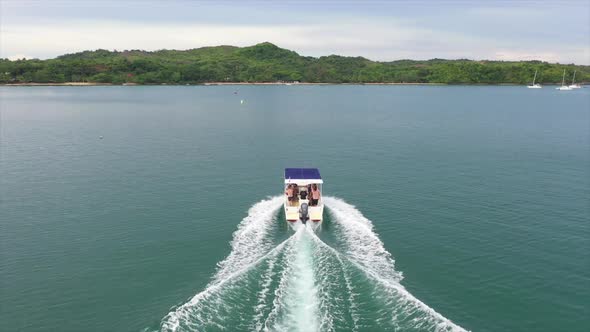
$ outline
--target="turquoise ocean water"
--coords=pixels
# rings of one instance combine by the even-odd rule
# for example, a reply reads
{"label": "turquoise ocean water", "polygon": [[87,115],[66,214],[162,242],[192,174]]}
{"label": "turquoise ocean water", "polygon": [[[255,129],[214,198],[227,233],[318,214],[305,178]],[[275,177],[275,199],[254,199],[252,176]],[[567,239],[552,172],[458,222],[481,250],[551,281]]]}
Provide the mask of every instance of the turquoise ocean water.
{"label": "turquoise ocean water", "polygon": [[[535,91],[520,87],[403,86],[156,86],[152,87],[0,87],[0,331],[342,331],[588,331],[590,323],[590,89],[561,92],[549,87]],[[279,206],[284,167],[319,167],[324,178],[325,220],[320,232],[286,228]]]}

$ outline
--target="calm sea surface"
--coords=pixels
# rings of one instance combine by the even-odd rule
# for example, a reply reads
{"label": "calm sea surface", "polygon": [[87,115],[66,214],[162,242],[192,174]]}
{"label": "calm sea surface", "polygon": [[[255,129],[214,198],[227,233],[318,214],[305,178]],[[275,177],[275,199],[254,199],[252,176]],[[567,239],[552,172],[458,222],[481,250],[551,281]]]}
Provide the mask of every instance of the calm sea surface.
{"label": "calm sea surface", "polygon": [[[590,89],[560,92],[550,87],[535,91],[520,87],[366,86],[165,86],[161,87],[0,87],[0,331],[130,331],[177,330],[217,331],[224,327],[231,331],[269,330],[406,331],[462,330],[483,331],[588,331],[590,320]],[[279,206],[283,167],[320,167],[328,209],[324,227],[317,233],[286,229]]]}

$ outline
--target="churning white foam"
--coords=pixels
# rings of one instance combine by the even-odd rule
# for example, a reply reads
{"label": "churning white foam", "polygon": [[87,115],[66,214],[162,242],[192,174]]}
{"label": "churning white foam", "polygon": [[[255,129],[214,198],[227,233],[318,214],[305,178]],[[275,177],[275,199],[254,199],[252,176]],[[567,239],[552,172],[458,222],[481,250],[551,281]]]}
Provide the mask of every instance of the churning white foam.
{"label": "churning white foam", "polygon": [[[415,327],[426,326],[433,326],[435,331],[466,331],[440,314],[410,294],[400,283],[402,275],[394,269],[394,261],[391,255],[384,247],[382,242],[373,230],[372,222],[362,215],[362,213],[353,206],[338,198],[330,197],[324,197],[324,202],[332,216],[335,223],[339,228],[339,234],[346,243],[345,257],[360,268],[367,276],[385,286],[385,290],[392,299],[392,323],[397,326],[397,321],[402,315],[408,317],[421,313],[427,314],[419,318],[412,318]],[[334,254],[341,255],[335,249]]]}
{"label": "churning white foam", "polygon": [[[234,234],[229,255],[218,266],[218,270],[209,286],[181,306],[172,311],[162,320],[161,329],[167,331],[245,330],[250,331],[299,331],[372,330],[371,326],[387,330],[465,331],[413,296],[400,283],[402,278],[401,273],[395,271],[393,258],[374,231],[372,223],[353,206],[337,198],[325,197],[324,201],[332,218],[333,230],[340,246],[332,247],[325,243],[311,229],[310,225],[299,225],[292,236],[277,245],[275,224],[285,222],[277,219],[283,197],[274,197],[257,203],[252,206]],[[231,319],[236,325],[228,324]]]}
{"label": "churning white foam", "polygon": [[286,241],[272,249],[272,240],[268,232],[277,221],[276,217],[284,198],[280,195],[258,202],[249,209],[248,214],[238,225],[238,229],[234,232],[231,244],[232,249],[228,257],[218,264],[218,270],[209,286],[204,290],[196,295],[189,301],[167,315],[162,322],[162,330],[176,331],[182,320],[189,321],[193,308],[197,306],[199,302],[205,299],[222,287],[230,280],[241,275],[247,270],[265,257],[271,256],[282,249]]}
{"label": "churning white foam", "polygon": [[378,236],[373,230],[372,222],[363,216],[354,206],[347,203],[340,199],[332,197],[325,197],[324,201],[335,222],[341,227],[339,234],[347,244],[345,254],[348,259],[363,267],[364,270],[369,271],[389,280],[399,282],[402,278],[402,274],[394,270],[394,260],[391,255],[385,248]]}
{"label": "churning white foam", "polygon": [[255,307],[255,315],[253,321],[251,325],[251,330],[257,331],[261,331],[264,326],[264,320],[265,310],[268,305],[268,298],[271,291],[271,286],[273,281],[276,274],[275,266],[278,257],[275,255],[269,259],[268,265],[262,276],[262,280],[261,288],[257,295],[257,303]]}
{"label": "churning white foam", "polygon": [[317,286],[313,267],[314,253],[313,244],[309,237],[310,230],[308,226],[301,225],[293,236],[286,250],[286,267],[283,271],[279,286],[276,291],[272,310],[265,323],[265,331],[319,331],[321,323],[319,312],[319,302],[317,296]]}
{"label": "churning white foam", "polygon": [[284,200],[283,196],[277,196],[257,203],[249,209],[248,214],[241,222],[238,227],[238,230],[234,232],[231,244],[232,249],[228,257],[218,264],[219,269],[214,278],[216,280],[222,280],[238,271],[242,270],[258,260],[273,247],[273,240],[268,231],[278,222],[276,217],[279,211],[279,208]]}

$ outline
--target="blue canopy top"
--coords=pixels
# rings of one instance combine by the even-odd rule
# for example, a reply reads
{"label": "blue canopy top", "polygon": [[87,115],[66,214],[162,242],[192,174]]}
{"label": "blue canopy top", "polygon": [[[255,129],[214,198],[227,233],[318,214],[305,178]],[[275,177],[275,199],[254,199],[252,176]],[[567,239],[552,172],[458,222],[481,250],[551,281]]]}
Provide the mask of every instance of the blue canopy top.
{"label": "blue canopy top", "polygon": [[286,168],[285,171],[285,180],[294,179],[298,179],[296,180],[303,179],[316,179],[321,180],[321,177],[318,169],[316,168]]}

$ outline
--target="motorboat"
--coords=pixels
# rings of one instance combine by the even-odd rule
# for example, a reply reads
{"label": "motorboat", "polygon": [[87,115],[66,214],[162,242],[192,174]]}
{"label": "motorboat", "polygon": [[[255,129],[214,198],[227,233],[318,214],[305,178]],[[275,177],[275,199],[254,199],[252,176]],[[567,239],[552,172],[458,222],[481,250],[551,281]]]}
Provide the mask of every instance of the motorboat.
{"label": "motorboat", "polygon": [[323,218],[323,213],[324,207],[322,195],[323,183],[319,170],[316,168],[286,168],[284,174],[284,209],[286,221],[294,228],[298,225],[310,223],[314,230],[321,225]]}
{"label": "motorboat", "polygon": [[540,84],[536,83],[535,83],[537,75],[537,71],[538,72],[536,69],[532,85],[528,85],[527,88],[532,88],[536,89],[541,88],[543,87]]}

